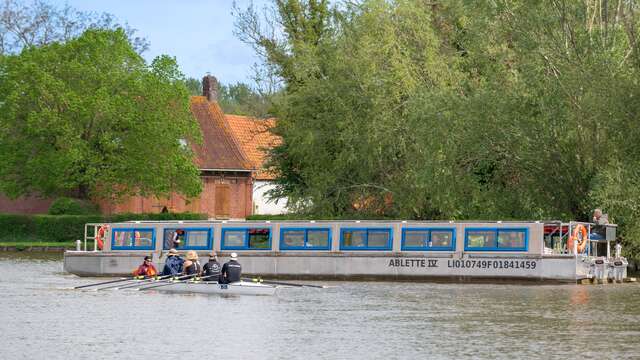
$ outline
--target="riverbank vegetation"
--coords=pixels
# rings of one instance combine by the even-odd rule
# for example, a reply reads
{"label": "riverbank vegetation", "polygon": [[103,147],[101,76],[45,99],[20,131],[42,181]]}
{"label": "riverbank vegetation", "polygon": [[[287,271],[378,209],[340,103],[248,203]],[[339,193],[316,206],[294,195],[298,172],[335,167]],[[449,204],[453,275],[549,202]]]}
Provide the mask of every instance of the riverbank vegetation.
{"label": "riverbank vegetation", "polygon": [[67,245],[76,240],[84,238],[84,229],[86,223],[105,223],[129,221],[160,220],[207,220],[207,214],[186,213],[136,214],[125,213],[109,215],[33,215],[11,214],[0,214],[0,243],[29,246],[35,246],[52,243]]}
{"label": "riverbank vegetation", "polygon": [[272,151],[270,166],[280,174],[274,197],[287,197],[295,211],[320,217],[376,215],[395,218],[426,219],[589,219],[594,207],[603,207],[620,226],[627,254],[640,254],[640,157],[638,116],[640,111],[640,59],[637,1],[544,1],[504,0],[488,2],[455,0],[444,2],[364,0],[334,3],[324,0],[275,0],[265,13],[254,7],[237,11],[237,35],[255,48],[266,68],[281,79],[284,92],[272,105],[279,122],[274,130],[284,141]]}

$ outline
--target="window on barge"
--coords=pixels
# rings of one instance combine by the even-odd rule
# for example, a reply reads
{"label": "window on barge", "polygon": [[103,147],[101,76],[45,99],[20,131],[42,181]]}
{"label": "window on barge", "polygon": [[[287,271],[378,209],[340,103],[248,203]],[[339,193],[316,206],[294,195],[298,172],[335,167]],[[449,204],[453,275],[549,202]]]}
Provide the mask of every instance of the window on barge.
{"label": "window on barge", "polygon": [[112,234],[112,242],[111,246],[112,250],[153,250],[155,247],[155,229],[140,229],[136,228],[134,229],[113,229]]}
{"label": "window on barge", "polygon": [[402,230],[402,250],[411,251],[455,251],[455,231],[451,228],[408,228]]}
{"label": "window on barge", "polygon": [[179,249],[190,250],[205,250],[212,249],[212,232],[210,228],[172,228],[164,230],[164,249],[169,250],[173,245],[173,240],[178,230],[182,230],[182,233],[178,233],[176,238],[180,240],[179,245],[175,248]]}
{"label": "window on barge", "polygon": [[481,229],[478,228],[474,229],[465,229],[465,250],[470,251],[527,251],[528,245],[528,229],[524,228],[495,228],[489,229],[483,228]]}
{"label": "window on barge", "polygon": [[222,238],[221,249],[226,250],[271,250],[271,228],[228,228],[226,229],[222,229]]}
{"label": "window on barge", "polygon": [[280,232],[280,250],[330,250],[331,246],[331,234],[330,229],[326,228],[282,228]]}
{"label": "window on barge", "polygon": [[392,230],[389,228],[365,228],[359,229],[352,228],[348,229],[341,229],[341,235],[340,250],[392,250]]}

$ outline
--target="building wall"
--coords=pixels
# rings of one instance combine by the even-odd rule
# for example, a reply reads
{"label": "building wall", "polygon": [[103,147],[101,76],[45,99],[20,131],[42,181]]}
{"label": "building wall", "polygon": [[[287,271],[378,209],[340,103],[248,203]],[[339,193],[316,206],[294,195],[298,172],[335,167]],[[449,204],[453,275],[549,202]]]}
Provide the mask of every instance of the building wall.
{"label": "building wall", "polygon": [[53,198],[25,197],[20,197],[14,200],[10,199],[4,195],[0,193],[0,213],[29,214],[40,214],[47,213],[50,206],[53,201]]}
{"label": "building wall", "polygon": [[275,187],[272,181],[256,180],[255,179],[253,187],[253,214],[266,215],[284,214],[288,212],[286,199],[279,199],[277,202],[269,200],[266,194],[267,192]]}
{"label": "building wall", "polygon": [[[144,197],[138,196],[129,198],[117,204],[104,201],[100,201],[100,206],[104,214],[132,212],[133,213],[160,213],[165,205],[170,212],[192,212],[208,214],[209,218],[218,219],[242,219],[251,214],[252,205],[252,179],[249,175],[229,177],[223,176],[203,176],[203,191],[199,197],[188,201],[180,195],[174,193],[169,198],[163,199],[152,197]],[[226,206],[220,206],[220,195],[226,192]],[[222,188],[226,189],[221,193]],[[221,213],[221,209],[226,210]]]}

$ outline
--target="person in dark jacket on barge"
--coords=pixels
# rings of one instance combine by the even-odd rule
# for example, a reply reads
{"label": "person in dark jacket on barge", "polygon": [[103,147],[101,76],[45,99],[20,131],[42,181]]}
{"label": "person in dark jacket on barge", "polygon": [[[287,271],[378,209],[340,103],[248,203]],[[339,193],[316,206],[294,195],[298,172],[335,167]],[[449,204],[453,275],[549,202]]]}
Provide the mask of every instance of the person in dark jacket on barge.
{"label": "person in dark jacket on barge", "polygon": [[224,264],[222,268],[222,279],[221,283],[227,284],[230,283],[239,282],[241,279],[241,266],[237,260],[237,253],[232,253],[229,261]]}
{"label": "person in dark jacket on barge", "polygon": [[183,263],[183,275],[190,275],[199,276],[202,272],[202,267],[198,259],[198,256],[196,252],[190,249],[186,256],[187,260]]}
{"label": "person in dark jacket on barge", "polygon": [[205,281],[214,281],[221,282],[221,266],[218,261],[216,252],[212,252],[209,256],[209,261],[204,265],[203,270],[203,278],[206,277]]}
{"label": "person in dark jacket on barge", "polygon": [[182,274],[184,259],[179,256],[177,250],[173,248],[169,250],[162,273],[163,276],[172,275],[176,276]]}

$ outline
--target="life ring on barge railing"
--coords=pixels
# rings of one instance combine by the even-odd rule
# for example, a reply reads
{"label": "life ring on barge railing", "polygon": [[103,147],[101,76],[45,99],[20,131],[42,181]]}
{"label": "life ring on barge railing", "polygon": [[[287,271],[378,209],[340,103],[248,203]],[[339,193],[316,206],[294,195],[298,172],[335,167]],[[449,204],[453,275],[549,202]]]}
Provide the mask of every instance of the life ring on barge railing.
{"label": "life ring on barge railing", "polygon": [[577,241],[577,253],[583,253],[586,248],[586,245],[588,241],[588,237],[587,230],[585,226],[581,224],[577,224],[574,228],[572,234],[569,239],[567,243],[567,247],[568,253],[573,253],[574,242]]}
{"label": "life ring on barge railing", "polygon": [[104,244],[104,239],[107,228],[108,230],[108,225],[101,225],[98,229],[95,238],[95,240],[97,244],[97,249],[99,250],[103,250]]}

